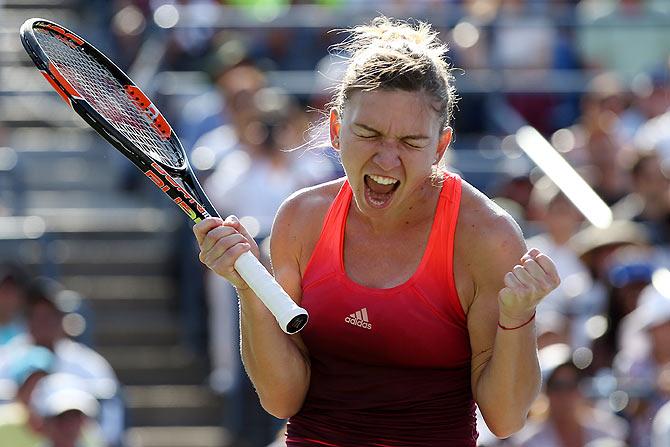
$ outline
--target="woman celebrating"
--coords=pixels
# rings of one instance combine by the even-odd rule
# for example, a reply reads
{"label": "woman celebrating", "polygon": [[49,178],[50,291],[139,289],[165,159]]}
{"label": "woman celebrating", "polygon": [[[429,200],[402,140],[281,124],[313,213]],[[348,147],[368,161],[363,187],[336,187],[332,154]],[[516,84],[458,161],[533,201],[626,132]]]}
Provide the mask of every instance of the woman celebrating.
{"label": "woman celebrating", "polygon": [[235,217],[207,219],[193,227],[201,250],[200,260],[238,288],[241,312],[241,346],[244,365],[266,410],[277,417],[288,418],[287,446],[430,446],[445,445],[472,446],[476,445],[475,402],[493,433],[503,438],[520,429],[541,385],[533,320],[537,303],[560,282],[553,261],[535,249],[527,252],[522,235],[513,219],[465,181],[438,166],[453,136],[449,124],[455,97],[451,73],[443,58],[447,50],[427,24],[414,25],[379,17],[368,25],[354,28],[342,47],[350,56],[348,68],[331,105],[329,123],[331,144],[339,153],[347,177],[298,192],[287,200],[277,214],[270,241],[274,276],[294,300],[310,312],[310,322],[300,335],[284,335],[274,318],[234,270],[233,263],[243,251],[259,252],[251,237]]}

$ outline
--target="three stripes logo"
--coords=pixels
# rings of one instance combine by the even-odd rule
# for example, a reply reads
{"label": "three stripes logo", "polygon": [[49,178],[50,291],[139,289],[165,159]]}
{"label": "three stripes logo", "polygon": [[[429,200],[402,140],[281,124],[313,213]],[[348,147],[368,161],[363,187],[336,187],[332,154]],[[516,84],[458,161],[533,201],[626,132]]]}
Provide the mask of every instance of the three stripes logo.
{"label": "three stripes logo", "polygon": [[366,307],[360,310],[346,317],[344,321],[349,324],[370,330],[373,328],[369,320]]}

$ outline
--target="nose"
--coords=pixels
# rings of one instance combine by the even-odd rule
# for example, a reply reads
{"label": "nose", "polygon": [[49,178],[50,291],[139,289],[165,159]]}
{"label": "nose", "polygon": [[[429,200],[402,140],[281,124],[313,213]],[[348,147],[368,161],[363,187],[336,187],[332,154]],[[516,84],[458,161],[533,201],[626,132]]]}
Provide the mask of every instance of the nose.
{"label": "nose", "polygon": [[372,160],[376,164],[382,169],[386,171],[390,171],[401,165],[399,150],[394,142],[385,142],[379,146],[377,151]]}

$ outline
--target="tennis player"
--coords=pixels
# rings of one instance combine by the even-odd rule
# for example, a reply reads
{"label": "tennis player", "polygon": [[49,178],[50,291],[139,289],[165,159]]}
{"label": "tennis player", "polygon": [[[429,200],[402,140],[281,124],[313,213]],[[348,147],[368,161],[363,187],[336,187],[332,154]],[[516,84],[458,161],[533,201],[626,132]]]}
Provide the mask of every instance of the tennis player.
{"label": "tennis player", "polygon": [[300,335],[287,336],[279,329],[274,318],[233,269],[234,260],[245,251],[259,252],[251,237],[236,217],[206,219],[193,228],[201,249],[200,260],[238,288],[241,312],[241,346],[244,364],[265,409],[279,418],[288,418],[287,446],[476,446],[475,403],[479,407],[491,432],[505,438],[520,429],[541,385],[533,320],[538,302],[560,282],[553,261],[535,249],[527,251],[521,231],[513,219],[472,186],[439,166],[453,136],[449,124],[455,99],[452,76],[444,58],[446,49],[427,23],[411,24],[382,17],[353,29],[342,48],[350,54],[347,71],[335,95],[329,117],[331,145],[338,150],[347,177],[298,192],[281,205],[273,229],[270,247],[275,277],[288,293],[310,313],[310,322]]}

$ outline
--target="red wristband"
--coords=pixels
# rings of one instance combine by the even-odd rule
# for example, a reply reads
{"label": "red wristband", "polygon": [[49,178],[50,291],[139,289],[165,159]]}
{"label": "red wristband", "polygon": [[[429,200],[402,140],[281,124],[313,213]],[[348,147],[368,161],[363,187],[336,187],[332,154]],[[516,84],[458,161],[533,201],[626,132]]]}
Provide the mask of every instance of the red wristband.
{"label": "red wristband", "polygon": [[536,314],[535,310],[534,312],[530,319],[518,326],[514,327],[508,327],[501,325],[499,321],[498,323],[498,327],[504,330],[513,330],[521,328],[527,325],[532,322],[535,318]]}

